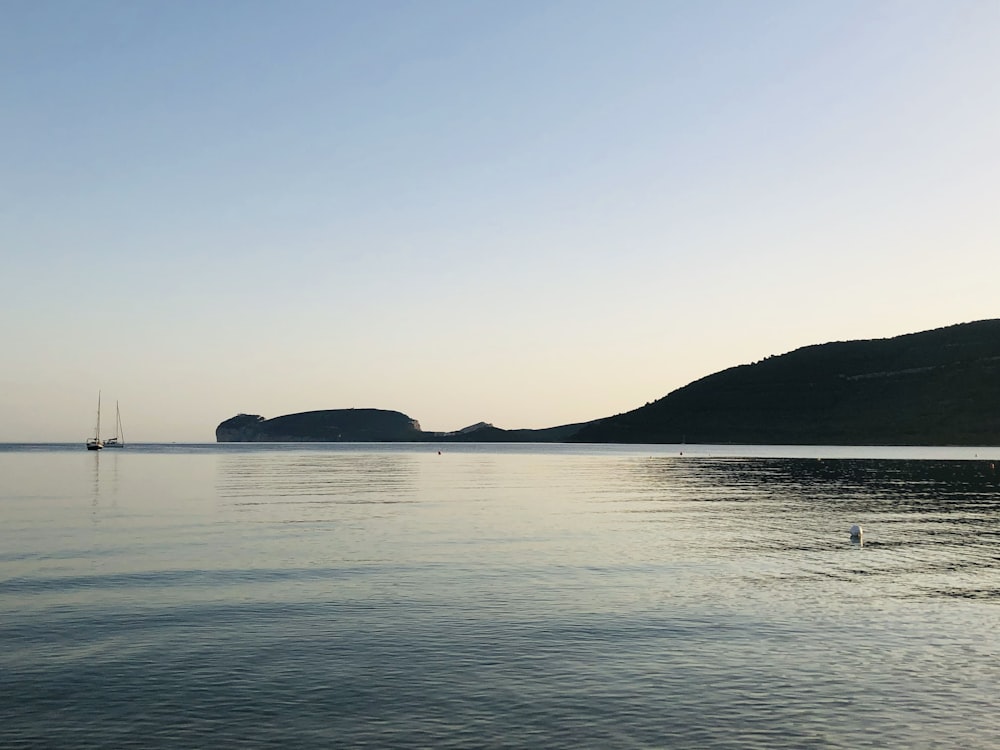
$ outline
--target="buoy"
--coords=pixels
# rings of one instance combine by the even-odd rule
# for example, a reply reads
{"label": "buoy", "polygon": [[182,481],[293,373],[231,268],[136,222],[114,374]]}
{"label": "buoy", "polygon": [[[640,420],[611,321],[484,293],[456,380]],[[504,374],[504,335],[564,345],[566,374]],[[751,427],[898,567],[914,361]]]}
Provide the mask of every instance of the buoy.
{"label": "buoy", "polygon": [[860,540],[863,536],[863,528],[857,524],[853,524],[850,529],[850,535],[852,540]]}

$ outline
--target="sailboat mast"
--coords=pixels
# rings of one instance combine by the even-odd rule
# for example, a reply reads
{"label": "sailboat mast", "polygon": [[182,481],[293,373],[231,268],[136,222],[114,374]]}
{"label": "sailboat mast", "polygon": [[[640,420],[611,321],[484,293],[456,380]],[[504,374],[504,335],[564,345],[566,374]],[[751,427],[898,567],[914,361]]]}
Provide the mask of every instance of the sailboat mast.
{"label": "sailboat mast", "polygon": [[99,390],[95,430],[94,438],[88,438],[86,442],[86,448],[89,450],[99,450],[103,448],[104,444],[100,438],[101,397],[101,393]]}
{"label": "sailboat mast", "polygon": [[120,445],[124,445],[124,436],[121,422],[119,405],[116,399],[116,438]]}

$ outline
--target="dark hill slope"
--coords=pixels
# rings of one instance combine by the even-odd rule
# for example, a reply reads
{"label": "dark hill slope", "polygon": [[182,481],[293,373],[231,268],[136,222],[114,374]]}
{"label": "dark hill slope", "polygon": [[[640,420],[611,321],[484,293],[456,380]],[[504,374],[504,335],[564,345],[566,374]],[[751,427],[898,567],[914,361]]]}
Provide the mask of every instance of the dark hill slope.
{"label": "dark hill slope", "polygon": [[1000,445],[1000,320],[987,320],[886,339],[812,345],[753,364],[727,369],[694,382],[647,406],[586,425],[571,438],[583,442],[668,443],[832,444]]}

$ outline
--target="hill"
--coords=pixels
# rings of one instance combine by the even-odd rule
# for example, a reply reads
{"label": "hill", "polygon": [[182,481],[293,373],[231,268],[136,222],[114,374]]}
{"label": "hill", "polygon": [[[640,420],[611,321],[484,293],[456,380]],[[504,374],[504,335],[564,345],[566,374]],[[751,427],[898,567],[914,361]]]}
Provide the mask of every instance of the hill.
{"label": "hill", "polygon": [[354,441],[673,443],[814,444],[841,445],[1000,445],[1000,320],[986,320],[885,339],[839,342],[808,346],[752,364],[733,367],[698,380],[638,409],[595,421],[541,429],[505,430],[484,422],[448,433],[423,432],[417,421],[400,412],[371,409],[343,409],[305,412],[268,419],[244,413],[221,423],[215,432],[219,442]]}
{"label": "hill", "polygon": [[509,443],[542,442],[569,442],[582,428],[591,423],[577,423],[548,428],[534,429],[502,429],[486,423],[480,423],[456,432],[433,435],[428,433],[431,438],[437,441],[448,442],[504,442]]}
{"label": "hill", "polygon": [[216,442],[330,442],[411,441],[421,439],[424,435],[418,422],[399,412],[377,409],[361,408],[311,411],[266,419],[260,415],[241,414],[220,423],[216,429]]}
{"label": "hill", "polygon": [[827,343],[806,347],[750,365],[737,366],[702,378],[644,407],[585,425],[569,439],[582,442],[685,443],[935,445],[1000,445],[1000,320],[986,320],[885,339]]}

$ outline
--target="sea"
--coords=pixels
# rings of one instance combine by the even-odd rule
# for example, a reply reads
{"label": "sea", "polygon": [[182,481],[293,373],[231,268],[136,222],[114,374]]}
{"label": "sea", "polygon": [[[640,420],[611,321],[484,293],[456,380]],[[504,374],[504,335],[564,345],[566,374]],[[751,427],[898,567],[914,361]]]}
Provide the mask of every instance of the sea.
{"label": "sea", "polygon": [[[1000,448],[375,444],[148,444],[90,453],[81,445],[0,445],[0,748],[895,748],[1000,748]],[[860,541],[849,536],[853,523],[865,529]]]}

